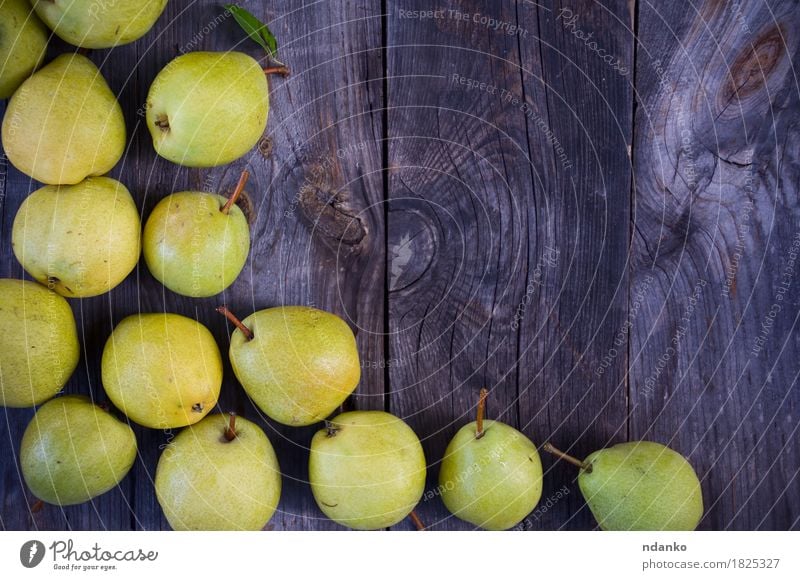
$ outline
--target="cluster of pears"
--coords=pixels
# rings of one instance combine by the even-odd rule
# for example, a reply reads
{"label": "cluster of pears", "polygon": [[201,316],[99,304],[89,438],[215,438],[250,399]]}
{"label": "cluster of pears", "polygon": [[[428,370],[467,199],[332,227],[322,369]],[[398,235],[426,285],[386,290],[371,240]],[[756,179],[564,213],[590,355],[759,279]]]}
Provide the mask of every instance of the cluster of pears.
{"label": "cluster of pears", "polygon": [[[143,245],[145,260],[153,275],[172,291],[194,297],[206,297],[221,293],[237,278],[245,264],[250,245],[248,221],[236,203],[247,175],[229,200],[207,192],[179,192],[165,198],[154,210],[142,236],[139,215],[129,191],[117,180],[103,176],[113,169],[125,151],[127,138],[125,122],[120,105],[97,67],[82,54],[62,54],[37,71],[44,57],[48,34],[42,21],[64,40],[85,48],[111,47],[138,39],[148,31],[165,8],[166,0],[118,0],[112,3],[72,0],[68,2],[4,0],[0,9],[0,97],[10,99],[2,125],[2,140],[7,157],[16,168],[46,185],[32,194],[19,209],[12,231],[12,245],[16,257],[31,276],[66,297],[81,298],[105,294],[123,281],[137,264]],[[156,153],[176,163],[193,167],[209,167],[229,163],[245,155],[262,138],[269,111],[268,73],[287,73],[285,66],[262,68],[254,58],[239,52],[191,52],[174,59],[156,76],[146,100],[146,117]],[[238,19],[246,11],[230,5]]]}

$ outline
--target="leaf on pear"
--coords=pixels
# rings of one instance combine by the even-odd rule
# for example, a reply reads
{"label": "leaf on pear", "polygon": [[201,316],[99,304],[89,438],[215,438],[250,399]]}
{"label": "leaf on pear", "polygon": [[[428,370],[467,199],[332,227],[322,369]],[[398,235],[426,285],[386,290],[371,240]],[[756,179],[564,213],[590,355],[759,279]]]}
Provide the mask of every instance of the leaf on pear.
{"label": "leaf on pear", "polygon": [[246,32],[249,37],[263,47],[271,58],[277,59],[277,40],[267,25],[263,23],[256,17],[244,8],[234,4],[228,4],[224,7],[234,18],[241,28]]}

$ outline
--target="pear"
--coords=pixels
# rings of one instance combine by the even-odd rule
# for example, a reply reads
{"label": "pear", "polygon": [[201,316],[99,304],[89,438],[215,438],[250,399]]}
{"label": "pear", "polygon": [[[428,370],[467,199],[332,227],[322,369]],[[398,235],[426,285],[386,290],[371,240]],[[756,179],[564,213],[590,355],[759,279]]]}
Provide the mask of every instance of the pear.
{"label": "pear", "polygon": [[94,49],[108,48],[133,42],[148,32],[152,27],[165,8],[168,0],[32,0],[36,11],[44,22],[60,37],[67,42],[80,47]]}
{"label": "pear", "polygon": [[68,380],[77,366],[80,351],[75,320],[71,308],[64,298],[42,286],[33,282],[10,279],[0,279],[0,404],[9,407],[28,407],[40,404],[56,395]]}
{"label": "pear", "polygon": [[412,429],[398,417],[382,411],[354,411],[340,414],[314,435],[310,446],[309,480],[315,500],[325,515],[344,526],[361,530],[371,530],[392,526],[410,514],[422,496],[426,475],[426,462],[421,444]]}
{"label": "pear", "polygon": [[548,443],[544,449],[580,467],[578,479],[580,489],[601,529],[615,531],[690,531],[696,528],[703,514],[703,503],[700,483],[694,470],[684,457],[664,445],[647,441],[637,441],[620,444],[594,452],[583,462],[560,451]]}
{"label": "pear", "polygon": [[84,56],[76,54],[60,55],[21,84],[9,102],[2,124],[2,141],[7,155],[12,164],[24,173],[45,184],[77,184],[89,176],[103,175],[112,169],[123,154],[126,141],[126,130],[121,108],[97,67]]}
{"label": "pear", "polygon": [[72,186],[46,186],[34,192],[23,202],[16,215],[12,230],[12,245],[15,256],[30,275],[63,296],[72,298],[96,296],[107,292],[122,282],[135,267],[140,255],[140,223],[138,210],[127,188],[116,180],[104,177],[95,177]]}
{"label": "pear", "polygon": [[513,527],[523,520],[538,504],[542,490],[542,466],[536,447],[527,437],[513,427],[498,421],[484,421],[483,417],[487,392],[484,388],[480,395],[477,420],[462,427],[448,445],[441,466],[438,489],[448,510],[461,519],[488,530],[503,530]]}
{"label": "pear", "polygon": [[152,136],[154,148],[159,155],[177,164],[192,167],[212,167],[230,163],[243,156],[259,141],[266,127],[269,105],[268,85],[265,72],[256,60],[241,52],[191,52],[178,57],[169,63],[156,77],[149,91],[146,103],[146,122]]}
{"label": "pear", "polygon": [[121,321],[113,331],[104,348],[101,364],[102,381],[107,394],[114,404],[134,421],[144,426],[159,429],[180,427],[196,423],[206,416],[217,403],[222,381],[222,364],[220,352],[213,337],[206,327],[194,320],[180,315],[167,313],[134,314]]}
{"label": "pear", "polygon": [[184,430],[168,445],[159,460],[155,477],[155,486],[157,498],[172,528],[185,531],[218,530],[236,530],[255,531],[263,529],[277,509],[281,490],[281,477],[278,462],[272,446],[264,432],[255,423],[230,415],[230,420],[221,414],[215,414]]}
{"label": "pear", "polygon": [[248,221],[244,213],[235,203],[242,191],[249,174],[245,170],[234,192],[229,199],[216,194],[193,191],[175,193],[162,199],[153,210],[144,228],[143,243],[145,261],[152,275],[173,292],[192,297],[208,297],[221,293],[235,281],[245,265],[250,247],[250,235]]}
{"label": "pear", "polygon": [[24,80],[30,76],[44,60],[49,34],[45,27],[33,11],[27,0],[0,0],[0,99],[8,99]]}
{"label": "pear", "polygon": [[313,308],[300,306],[285,306],[258,311],[241,322],[224,307],[219,308],[237,327],[231,337],[229,355],[235,375],[255,404],[271,418],[286,425],[295,426],[309,425],[325,419],[353,392],[360,379],[360,365],[355,338],[349,326],[336,315]]}
{"label": "pear", "polygon": [[36,497],[48,503],[64,506],[83,503],[108,491],[117,485],[132,467],[137,454],[136,438],[131,428],[83,396],[69,395],[50,400],[40,408],[26,429],[21,443],[20,460],[24,480]]}

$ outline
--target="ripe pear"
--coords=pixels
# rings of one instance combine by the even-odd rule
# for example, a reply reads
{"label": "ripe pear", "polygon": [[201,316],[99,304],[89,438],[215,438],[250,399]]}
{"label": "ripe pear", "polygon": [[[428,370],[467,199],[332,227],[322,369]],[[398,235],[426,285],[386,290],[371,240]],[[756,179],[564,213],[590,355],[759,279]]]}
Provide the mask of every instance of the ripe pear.
{"label": "ripe pear", "polygon": [[310,446],[309,480],[315,500],[325,515],[344,526],[361,530],[371,530],[392,526],[407,517],[422,497],[426,475],[426,462],[421,444],[412,429],[398,417],[381,411],[354,411],[340,414],[314,435]]}
{"label": "ripe pear", "polygon": [[33,11],[27,0],[1,0],[0,5],[0,99],[8,99],[24,80],[30,76],[40,65],[45,55],[49,34],[45,27]]}
{"label": "ripe pear", "polygon": [[246,171],[230,199],[211,193],[192,191],[175,193],[164,198],[156,205],[146,223],[143,235],[144,260],[153,276],[173,292],[192,297],[208,297],[221,293],[235,281],[245,265],[250,247],[250,235],[248,221],[245,215],[235,202],[241,192],[248,174]]}
{"label": "ripe pear", "polygon": [[24,433],[20,451],[21,470],[26,483],[36,497],[48,503],[64,506],[82,503],[102,494],[116,486],[132,467],[137,454],[136,438],[130,426],[94,404],[85,396],[68,395],[54,399],[44,404],[37,412]]}
{"label": "ripe pear", "polygon": [[355,338],[349,326],[336,315],[313,308],[300,306],[286,306],[257,311],[240,323],[225,307],[218,309],[236,324],[237,328],[231,336],[229,355],[235,375],[255,404],[272,419],[290,426],[310,425],[326,418],[351,394],[359,382],[361,371]]}
{"label": "ripe pear", "polygon": [[502,530],[512,528],[524,519],[538,504],[542,490],[542,467],[537,448],[527,437],[513,427],[498,421],[483,421],[483,410],[487,392],[482,389],[478,409],[478,420],[462,427],[448,445],[441,466],[438,489],[448,510],[461,519],[488,530]]}
{"label": "ripe pear", "polygon": [[696,528],[703,514],[703,503],[700,483],[694,469],[683,456],[661,444],[645,441],[638,441],[620,444],[594,452],[583,462],[556,449],[550,444],[545,445],[546,450],[578,466],[581,470],[578,479],[580,489],[601,529],[615,531],[690,531]]}
{"label": "ripe pear", "polygon": [[255,424],[243,419],[216,414],[207,417],[198,423],[181,431],[165,450],[158,462],[155,479],[155,486],[157,498],[172,528],[181,531],[231,530],[257,531],[264,528],[276,510],[281,493],[281,477],[278,462],[272,446],[264,432]]}
{"label": "ripe pear", "polygon": [[9,407],[28,407],[40,404],[56,395],[68,380],[77,366],[80,351],[75,321],[71,308],[64,298],[42,286],[33,282],[10,279],[0,279],[0,404]]}
{"label": "ripe pear", "polygon": [[148,32],[166,7],[167,0],[32,0],[36,11],[44,22],[60,37],[68,43],[81,47],[95,49],[108,48],[133,42]]}
{"label": "ripe pear", "polygon": [[22,172],[45,184],[77,184],[89,176],[103,175],[112,169],[122,155],[126,142],[126,130],[121,108],[97,67],[84,56],[76,54],[60,55],[21,84],[9,102],[2,124],[2,141],[7,155],[12,164]]}
{"label": "ripe pear", "polygon": [[157,429],[175,428],[197,423],[210,412],[218,400],[222,379],[222,366],[221,355],[212,335],[205,326],[187,317],[169,313],[134,314],[121,321],[113,331],[104,348],[101,364],[102,382],[109,397],[115,405],[134,421],[144,426]]}
{"label": "ripe pear", "polygon": [[264,71],[256,60],[241,52],[191,52],[178,57],[169,63],[156,77],[150,89],[146,103],[146,121],[153,139],[154,148],[159,155],[177,164],[192,167],[212,167],[230,163],[243,156],[259,141],[266,127],[269,105],[268,83]]}
{"label": "ripe pear", "polygon": [[122,282],[135,267],[140,255],[140,223],[138,210],[127,188],[116,180],[104,177],[95,177],[72,186],[45,186],[28,196],[17,212],[12,229],[12,245],[15,256],[29,274],[63,296],[71,298],[96,296],[107,292]]}

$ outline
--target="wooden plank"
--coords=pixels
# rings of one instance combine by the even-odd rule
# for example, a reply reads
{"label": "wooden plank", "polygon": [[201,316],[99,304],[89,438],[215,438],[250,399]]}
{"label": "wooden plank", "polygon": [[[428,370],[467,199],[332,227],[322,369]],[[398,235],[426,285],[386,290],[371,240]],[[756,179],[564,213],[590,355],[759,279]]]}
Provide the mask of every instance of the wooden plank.
{"label": "wooden plank", "polygon": [[[631,179],[629,153],[632,136],[633,70],[632,14],[628,1],[600,2],[575,2],[568,8],[549,2],[520,6],[520,26],[537,31],[537,38],[522,44],[522,87],[531,111],[526,122],[536,183],[531,211],[536,219],[527,275],[530,301],[520,326],[520,370],[521,422],[542,441],[549,440],[579,457],[627,438],[626,348],[621,331],[628,316],[628,282],[627,265]],[[544,457],[545,483],[540,511],[526,521],[525,529],[591,529],[596,525],[575,482],[577,474],[571,466]]]}
{"label": "wooden plank", "polygon": [[798,401],[798,305],[800,301],[797,185],[798,37],[796,2],[738,3],[735,8],[711,1],[695,3],[681,1],[667,4],[643,3],[640,8],[637,83],[640,99],[636,117],[635,155],[637,189],[632,252],[634,281],[652,278],[631,332],[631,437],[661,440],[689,457],[702,478],[706,511],[701,529],[797,529],[800,514],[797,497],[800,448],[795,444]]}
{"label": "wooden plank", "polygon": [[[436,486],[437,464],[456,429],[472,418],[477,391],[482,385],[491,388],[490,415],[519,427],[537,442],[554,436],[586,448],[591,439],[613,437],[624,422],[624,356],[607,371],[605,382],[586,391],[587,355],[595,359],[614,337],[610,329],[624,318],[626,295],[627,204],[629,187],[627,146],[630,142],[631,82],[600,67],[554,21],[554,7],[509,2],[466,6],[421,18],[412,12],[428,8],[422,2],[389,2],[389,154],[390,356],[400,362],[391,368],[391,407],[421,432],[432,468],[429,491]],[[610,15],[588,2],[580,5],[587,29],[629,63],[630,40]],[[418,510],[427,524],[442,530],[470,527],[451,518],[435,496]],[[573,486],[571,497],[542,518],[527,520],[526,528],[556,527],[578,509]],[[547,473],[545,499],[575,477],[560,467]],[[626,16],[628,6],[619,2],[614,15]]]}

